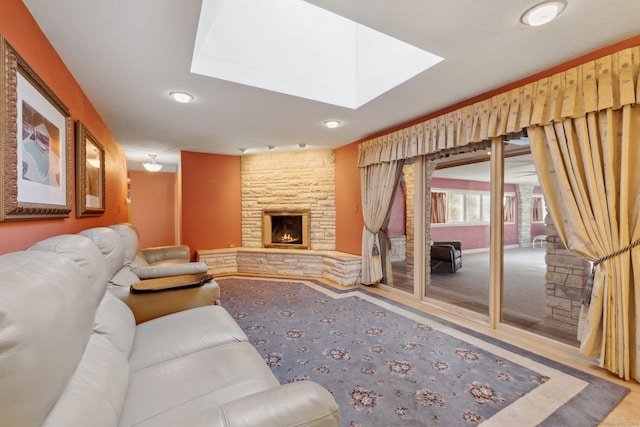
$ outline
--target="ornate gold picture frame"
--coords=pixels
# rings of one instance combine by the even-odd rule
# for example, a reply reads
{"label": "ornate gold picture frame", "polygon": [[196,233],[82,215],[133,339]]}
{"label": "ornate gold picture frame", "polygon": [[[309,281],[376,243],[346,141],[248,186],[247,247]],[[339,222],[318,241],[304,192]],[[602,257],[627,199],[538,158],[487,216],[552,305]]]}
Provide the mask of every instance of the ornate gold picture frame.
{"label": "ornate gold picture frame", "polygon": [[105,152],[101,144],[85,126],[82,122],[76,121],[76,217],[97,216],[104,214],[105,210]]}
{"label": "ornate gold picture frame", "polygon": [[2,190],[0,208],[0,221],[24,220],[68,217],[71,211],[72,171],[72,135],[70,113],[67,108],[15,51],[4,38],[0,36],[0,104],[1,108],[0,123],[0,181]]}

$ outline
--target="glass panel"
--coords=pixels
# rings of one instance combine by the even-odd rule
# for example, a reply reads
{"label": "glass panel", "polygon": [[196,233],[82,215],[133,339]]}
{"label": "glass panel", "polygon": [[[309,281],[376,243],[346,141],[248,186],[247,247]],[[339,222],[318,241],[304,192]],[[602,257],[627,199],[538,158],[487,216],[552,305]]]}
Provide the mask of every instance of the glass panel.
{"label": "glass panel", "polygon": [[[530,154],[509,157],[510,149],[521,151],[528,148],[528,141],[518,141],[505,145],[505,179],[504,268],[502,321],[507,324],[572,345],[579,345],[576,339],[580,290],[582,279],[579,272],[571,266],[576,260],[569,261],[567,266],[553,265],[560,256],[555,253],[557,245],[553,240],[555,233],[552,223],[545,212],[543,196],[539,185],[537,173]],[[507,212],[507,203],[512,203],[512,212],[510,216]],[[570,284],[573,279],[579,284],[577,289],[572,288]],[[564,258],[566,251],[560,242],[562,248],[558,251]],[[507,195],[511,195],[512,202],[507,202]],[[546,265],[547,259],[552,260],[552,265]]]}
{"label": "glass panel", "polygon": [[447,216],[447,223],[461,223],[465,222],[464,213],[464,201],[465,199],[463,194],[452,193],[448,193],[446,198]]}
{"label": "glass panel", "polygon": [[482,194],[468,194],[465,199],[466,217],[466,222],[478,222],[482,220],[482,213],[481,206]]}
{"label": "glass panel", "polygon": [[[468,154],[453,155],[440,161],[430,180],[430,191],[446,194],[447,215],[446,222],[431,224],[428,236],[430,255],[430,272],[427,272],[426,285],[426,297],[447,303],[488,316],[489,306],[490,182],[490,167],[489,156],[481,151]],[[460,165],[461,161],[471,162],[460,166],[447,167],[449,162]]]}
{"label": "glass panel", "polygon": [[390,260],[384,265],[391,266],[390,272],[386,272],[383,282],[388,286],[413,294],[414,290],[414,278],[413,274],[414,268],[413,251],[414,215],[414,166],[410,164],[403,167],[403,172],[394,195],[387,230],[389,238],[389,249],[385,255]]}
{"label": "glass panel", "polygon": [[482,196],[482,219],[485,223],[490,221],[490,214],[491,210],[490,201],[490,195],[487,194]]}

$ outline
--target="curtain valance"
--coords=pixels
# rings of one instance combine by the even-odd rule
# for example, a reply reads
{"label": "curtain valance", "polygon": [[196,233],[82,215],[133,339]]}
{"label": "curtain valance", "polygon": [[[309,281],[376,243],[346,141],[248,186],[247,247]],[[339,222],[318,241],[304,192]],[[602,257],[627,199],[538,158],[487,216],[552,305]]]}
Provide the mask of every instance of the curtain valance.
{"label": "curtain valance", "polygon": [[560,121],[565,118],[583,117],[586,113],[608,109],[619,109],[624,105],[640,103],[640,46],[635,46],[592,61],[448,113],[382,136],[364,142],[359,145],[359,168],[373,164],[411,158],[415,156],[486,140],[519,132],[530,126],[547,124]]}

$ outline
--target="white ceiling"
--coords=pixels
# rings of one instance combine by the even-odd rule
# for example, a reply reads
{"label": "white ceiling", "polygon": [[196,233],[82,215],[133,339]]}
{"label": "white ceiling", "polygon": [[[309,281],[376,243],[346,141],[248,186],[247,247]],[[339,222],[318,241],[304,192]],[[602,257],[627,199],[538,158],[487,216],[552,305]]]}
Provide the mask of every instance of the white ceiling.
{"label": "white ceiling", "polygon": [[[378,132],[488,91],[640,33],[640,0],[567,0],[567,7],[557,20],[543,27],[525,27],[519,17],[539,0],[348,0],[307,0],[309,2],[442,57],[444,61],[355,110],[304,99],[195,74],[189,72],[202,0],[23,0],[126,154],[133,170],[153,152],[161,164],[178,164],[180,150],[241,156],[240,147],[264,153],[267,145],[277,146],[277,150],[295,150],[298,143],[307,144],[307,149],[337,148]],[[187,91],[196,97],[191,104],[177,104],[168,97],[169,91]],[[341,120],[342,126],[332,131],[321,125],[328,119]]]}

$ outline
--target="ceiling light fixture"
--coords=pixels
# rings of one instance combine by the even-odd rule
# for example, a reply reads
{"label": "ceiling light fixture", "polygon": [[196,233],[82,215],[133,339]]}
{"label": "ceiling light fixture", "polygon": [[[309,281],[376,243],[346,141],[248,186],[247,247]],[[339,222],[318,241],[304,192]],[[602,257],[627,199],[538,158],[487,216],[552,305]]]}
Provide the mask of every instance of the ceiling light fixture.
{"label": "ceiling light fixture", "polygon": [[303,143],[299,143],[297,144],[298,148],[303,148],[307,147],[307,144]]}
{"label": "ceiling light fixture", "polygon": [[270,150],[275,150],[276,147],[272,145],[268,145],[267,148]]}
{"label": "ceiling light fixture", "polygon": [[192,101],[194,97],[190,94],[185,92],[171,92],[170,95],[174,100],[180,103],[188,103]]}
{"label": "ceiling light fixture", "polygon": [[531,8],[524,13],[521,18],[521,22],[527,25],[534,26],[538,26],[546,24],[550,22],[558,16],[564,9],[567,4],[563,1],[548,1],[539,4]]}
{"label": "ceiling light fixture", "polygon": [[328,120],[323,123],[327,128],[333,129],[338,127],[339,125],[340,127],[341,122],[337,120]]}
{"label": "ceiling light fixture", "polygon": [[149,154],[150,159],[151,157],[151,162],[149,162],[143,163],[143,166],[147,171],[152,172],[157,172],[161,170],[162,169],[162,165],[157,163],[156,160],[157,155],[153,154]]}

